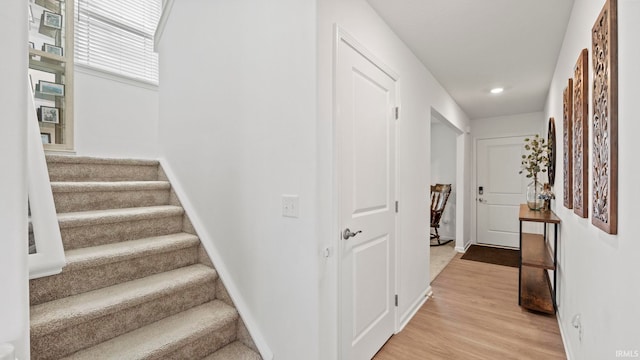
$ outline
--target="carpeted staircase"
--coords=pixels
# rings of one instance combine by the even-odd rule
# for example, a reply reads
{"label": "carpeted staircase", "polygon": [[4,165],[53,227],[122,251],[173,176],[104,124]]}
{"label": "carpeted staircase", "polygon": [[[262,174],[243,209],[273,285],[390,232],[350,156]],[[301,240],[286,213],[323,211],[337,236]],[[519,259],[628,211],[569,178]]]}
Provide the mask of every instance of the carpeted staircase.
{"label": "carpeted staircase", "polygon": [[48,156],[47,161],[67,262],[61,274],[30,280],[31,324],[31,359],[230,359],[253,360],[261,359],[252,340],[171,187],[157,161],[108,159],[65,156]]}

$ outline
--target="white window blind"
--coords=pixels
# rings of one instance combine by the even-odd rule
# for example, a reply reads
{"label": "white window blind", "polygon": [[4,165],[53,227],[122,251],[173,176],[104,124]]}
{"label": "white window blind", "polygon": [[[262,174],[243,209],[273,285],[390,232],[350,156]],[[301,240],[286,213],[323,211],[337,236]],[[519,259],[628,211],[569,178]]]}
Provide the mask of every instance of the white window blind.
{"label": "white window blind", "polygon": [[158,83],[158,57],[154,50],[154,35],[161,10],[161,0],[76,0],[75,45],[75,59],[76,63],[109,72],[156,84]]}

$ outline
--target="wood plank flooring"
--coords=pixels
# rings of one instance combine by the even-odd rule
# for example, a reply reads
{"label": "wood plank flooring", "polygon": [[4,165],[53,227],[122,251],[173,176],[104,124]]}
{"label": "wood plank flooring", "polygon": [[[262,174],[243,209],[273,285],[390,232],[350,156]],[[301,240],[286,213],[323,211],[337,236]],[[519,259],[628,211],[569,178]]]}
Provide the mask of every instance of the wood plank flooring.
{"label": "wood plank flooring", "polygon": [[555,316],[533,313],[520,308],[517,303],[518,269],[502,266],[460,259],[459,253],[432,284],[434,296],[428,300],[402,332],[392,337],[373,359],[380,360],[494,359],[543,360],[566,359],[565,353]]}

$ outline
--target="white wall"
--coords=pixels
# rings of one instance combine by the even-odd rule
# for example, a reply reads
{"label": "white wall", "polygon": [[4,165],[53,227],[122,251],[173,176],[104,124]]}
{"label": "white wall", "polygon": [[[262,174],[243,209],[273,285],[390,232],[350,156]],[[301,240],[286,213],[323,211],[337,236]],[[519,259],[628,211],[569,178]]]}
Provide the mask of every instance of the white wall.
{"label": "white wall", "polygon": [[[228,270],[227,283],[233,284],[246,308],[240,309],[244,318],[257,325],[277,359],[318,359],[318,265],[319,257],[316,214],[316,46],[316,5],[314,0],[272,0],[200,1],[176,1],[159,47],[160,59],[160,121],[159,134],[162,153],[187,196],[185,200],[195,209],[195,220],[205,229],[200,234],[207,249],[216,249],[222,260],[215,266]],[[300,218],[282,218],[282,194],[299,194]]]}
{"label": "white wall", "polygon": [[456,200],[458,189],[456,184],[457,150],[457,139],[458,135],[447,125],[437,122],[431,122],[431,184],[452,184],[452,189],[442,217],[439,230],[439,234],[444,238],[456,238]]}
{"label": "white wall", "polygon": [[16,348],[16,355],[27,360],[29,352],[28,339],[29,329],[28,318],[29,314],[27,254],[28,250],[27,229],[27,215],[26,160],[26,142],[27,72],[28,45],[27,34],[27,18],[25,2],[21,0],[8,0],[3,2],[0,14],[0,33],[11,34],[3,39],[3,57],[0,75],[4,86],[0,87],[0,102],[2,109],[2,133],[5,135],[0,143],[0,168],[2,172],[0,178],[0,344],[11,342]]}
{"label": "white wall", "polygon": [[[640,0],[618,0],[619,32],[619,123],[618,138],[619,180],[618,235],[608,235],[591,224],[591,218],[582,219],[563,206],[563,147],[558,146],[555,211],[562,220],[559,247],[559,282],[558,286],[559,316],[566,343],[573,359],[615,359],[617,350],[625,350],[640,351],[640,308],[637,303],[640,298],[640,263],[637,259],[640,252],[640,223],[637,218],[640,196],[638,163],[640,124],[640,109],[637,105],[640,94],[640,49],[637,45],[637,36],[640,32]],[[603,0],[576,0],[550,89],[545,111],[546,117],[555,116],[558,145],[562,144],[562,93],[568,78],[573,77],[573,69],[582,48],[589,49],[589,82],[592,83],[591,56],[591,29],[603,4]],[[571,326],[571,319],[576,314],[581,314],[584,334],[581,342],[578,337],[578,331]],[[592,114],[592,103],[589,99],[589,119]]]}
{"label": "white wall", "polygon": [[490,118],[474,119],[471,123],[471,134],[475,140],[479,139],[488,138],[507,137],[528,135],[537,134],[546,134],[546,121],[544,127],[540,124],[546,119],[542,112],[535,112],[533,113],[517,114]]}
{"label": "white wall", "polygon": [[[399,74],[400,118],[398,125],[398,197],[400,208],[397,224],[397,289],[399,296],[399,322],[403,323],[409,320],[415,308],[423,299],[429,283],[429,224],[430,144],[430,129],[431,109],[435,109],[459,129],[464,130],[468,124],[468,118],[408,48],[390,29],[364,0],[318,0],[318,133],[318,168],[319,218],[320,248],[329,248],[335,255],[338,244],[338,230],[333,193],[333,114],[332,91],[333,87],[334,25],[338,25],[361,43],[380,60]],[[337,359],[337,307],[336,303],[337,259],[333,256],[321,262],[320,272],[321,278],[321,322],[320,359]]]}
{"label": "white wall", "polygon": [[157,158],[159,154],[158,133],[158,126],[159,96],[157,87],[102,73],[82,67],[76,65],[74,74],[75,138],[75,150],[78,155],[87,156],[96,156],[138,158]]}

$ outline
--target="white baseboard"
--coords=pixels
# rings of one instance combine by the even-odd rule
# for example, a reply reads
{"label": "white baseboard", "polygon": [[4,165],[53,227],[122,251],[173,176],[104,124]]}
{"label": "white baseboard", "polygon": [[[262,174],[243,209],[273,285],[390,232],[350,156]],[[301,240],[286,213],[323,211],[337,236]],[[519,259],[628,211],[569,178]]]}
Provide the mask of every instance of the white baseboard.
{"label": "white baseboard", "polygon": [[410,307],[406,314],[408,314],[400,323],[398,328],[395,333],[397,334],[401,332],[411,320],[422,306],[429,298],[432,294],[432,288],[430,285],[423,293],[422,295],[418,297]]}
{"label": "white baseboard", "polygon": [[559,312],[556,312],[556,316],[564,348],[567,359],[567,360],[571,360],[574,359],[573,355],[572,355],[570,347],[568,346],[569,342],[564,329],[563,327],[563,323],[560,315]]}
{"label": "white baseboard", "polygon": [[467,252],[465,251],[469,249],[468,248],[472,245],[472,242],[470,241],[463,247],[457,247],[456,245],[455,249],[457,252],[462,253]]}
{"label": "white baseboard", "polygon": [[239,290],[231,279],[230,273],[220,253],[215,246],[212,236],[207,232],[202,221],[198,215],[180,183],[169,165],[165,159],[160,159],[162,168],[190,221],[197,233],[203,246],[214,265],[219,277],[223,280],[226,289],[233,301],[255,344],[264,360],[273,360],[273,353],[269,347],[264,336],[261,331],[256,320]]}

